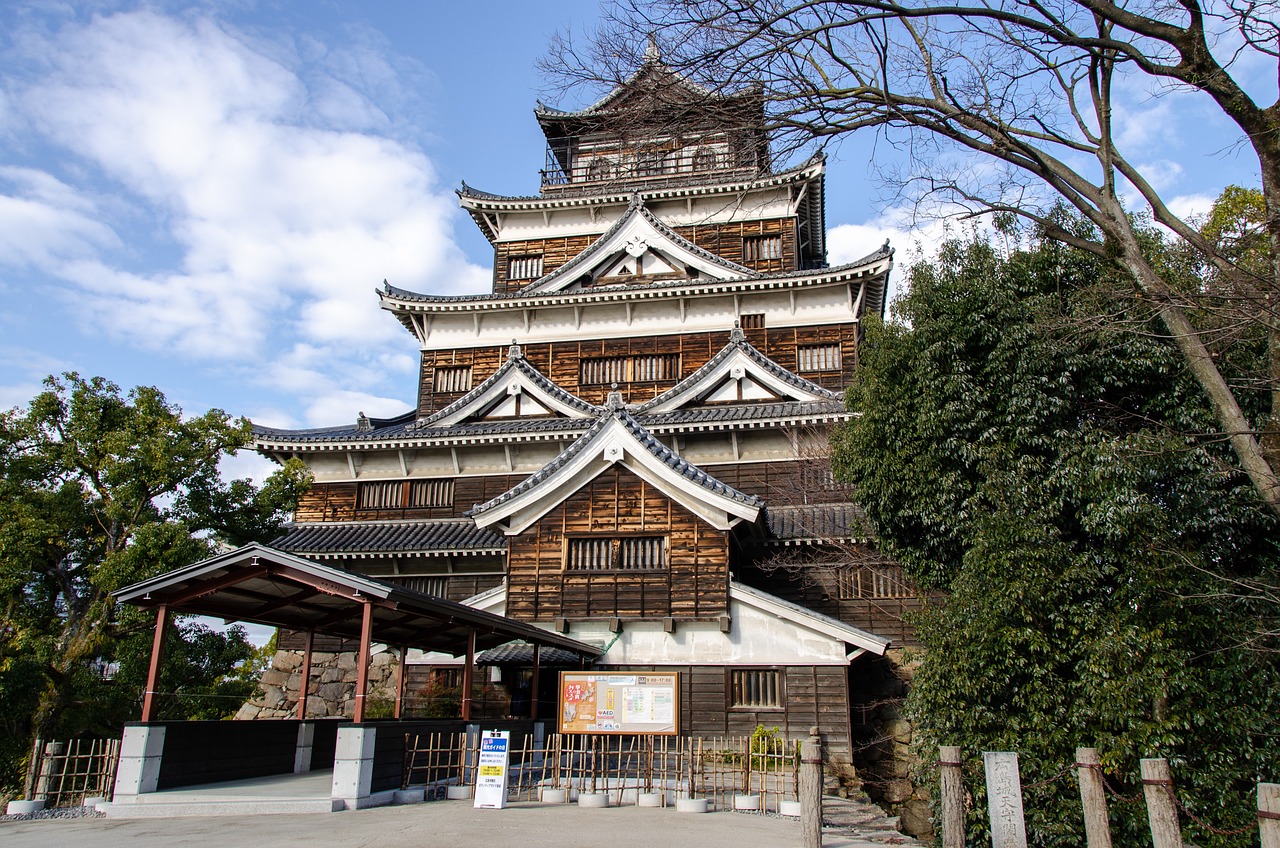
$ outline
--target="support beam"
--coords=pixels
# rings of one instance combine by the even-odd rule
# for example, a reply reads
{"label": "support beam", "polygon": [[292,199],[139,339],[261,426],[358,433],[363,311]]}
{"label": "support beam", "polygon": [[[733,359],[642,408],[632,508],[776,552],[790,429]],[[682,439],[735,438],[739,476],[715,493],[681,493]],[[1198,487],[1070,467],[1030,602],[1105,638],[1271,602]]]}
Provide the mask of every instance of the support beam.
{"label": "support beam", "polygon": [[471,717],[473,681],[475,656],[475,646],[476,642],[474,629],[468,629],[467,650],[463,673],[461,707],[461,717],[463,721],[470,721]]}
{"label": "support beam", "polygon": [[303,659],[300,677],[300,686],[297,707],[297,718],[301,721],[306,720],[306,712],[310,678],[314,637],[314,630],[308,630],[306,636]]}
{"label": "support beam", "polygon": [[163,660],[164,644],[169,624],[169,608],[167,604],[161,604],[157,609],[157,616],[150,662],[144,696],[141,718],[141,722],[150,722],[155,720],[155,696],[157,692],[160,668]]}
{"label": "support beam", "polygon": [[535,722],[538,718],[539,686],[540,678],[541,644],[535,643],[533,647],[533,661],[531,683],[530,712],[530,719]]}
{"label": "support beam", "polygon": [[399,665],[397,675],[397,687],[394,710],[394,718],[398,720],[402,718],[402,707],[405,689],[407,666],[407,646],[402,645],[399,650]]}
{"label": "support beam", "polygon": [[360,644],[357,662],[357,676],[353,722],[359,723],[364,721],[365,703],[367,699],[368,677],[368,670],[370,655],[372,620],[373,607],[369,601],[362,601],[362,622]]}

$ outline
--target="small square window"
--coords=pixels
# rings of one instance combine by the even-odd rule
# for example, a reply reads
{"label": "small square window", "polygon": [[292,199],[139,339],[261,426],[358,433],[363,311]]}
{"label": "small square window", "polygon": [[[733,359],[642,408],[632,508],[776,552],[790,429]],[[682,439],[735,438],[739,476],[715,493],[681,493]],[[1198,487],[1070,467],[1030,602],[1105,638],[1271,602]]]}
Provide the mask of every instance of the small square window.
{"label": "small square window", "polygon": [[781,676],[779,670],[763,669],[732,669],[730,673],[730,706],[736,708],[775,709],[782,707]]}
{"label": "small square window", "polygon": [[764,313],[741,314],[739,320],[741,329],[745,330],[756,329],[763,329],[765,326],[765,317]]}
{"label": "small square window", "polygon": [[755,262],[782,259],[782,237],[776,236],[761,236],[743,237],[743,258],[745,262]]}
{"label": "small square window", "polygon": [[472,370],[470,366],[460,366],[458,367],[437,367],[435,370],[433,384],[435,392],[460,392],[467,391],[471,388],[472,380]]}

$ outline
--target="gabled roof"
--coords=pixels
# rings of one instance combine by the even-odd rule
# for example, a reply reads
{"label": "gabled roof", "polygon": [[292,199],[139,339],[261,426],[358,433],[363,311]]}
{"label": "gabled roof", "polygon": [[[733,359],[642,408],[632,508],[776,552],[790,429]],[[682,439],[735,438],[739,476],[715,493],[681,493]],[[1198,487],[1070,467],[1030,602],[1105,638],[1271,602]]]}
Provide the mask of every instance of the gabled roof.
{"label": "gabled roof", "polygon": [[617,268],[620,263],[639,267],[637,263],[648,261],[685,277],[705,275],[716,280],[740,279],[759,276],[757,272],[727,260],[698,246],[679,235],[645,208],[642,196],[638,193],[633,196],[626,212],[613,227],[567,263],[518,291],[517,295],[543,294],[563,291],[588,276],[594,279]]}
{"label": "gabled roof", "polygon": [[[651,45],[641,65],[626,79],[594,103],[582,109],[574,111],[560,110],[537,102],[535,114],[542,125],[564,121],[585,118],[617,110],[629,95],[656,90],[667,92],[668,96],[674,91],[684,90],[699,100],[729,100],[741,98],[741,94],[720,94],[694,82],[664,63],[655,48]],[[752,93],[758,94],[758,89]]]}
{"label": "gabled roof", "polygon": [[614,464],[620,464],[716,529],[726,530],[741,522],[755,522],[763,503],[760,499],[729,486],[678,456],[650,433],[624,408],[620,395],[613,392],[603,413],[592,428],[549,464],[500,496],[475,507],[467,513],[481,527],[494,527],[511,536],[521,532]]}
{"label": "gabled roof", "polygon": [[252,429],[256,441],[272,441],[280,437],[291,442],[344,441],[380,441],[401,436],[416,419],[416,413],[411,411],[392,418],[368,418],[361,411],[354,424],[302,429],[287,429],[254,425]]}
{"label": "gabled roof", "polygon": [[839,402],[840,395],[783,368],[748,342],[742,330],[736,326],[731,332],[729,343],[702,367],[668,391],[632,409],[638,415],[668,413],[695,404],[739,401],[749,403],[794,401],[803,402]]}
{"label": "gabled roof", "polygon": [[760,590],[732,580],[730,586],[730,601],[745,604],[770,614],[779,619],[799,624],[845,642],[865,651],[882,656],[891,644],[891,640],[854,627],[839,620],[785,600]]}
{"label": "gabled roof", "polygon": [[[495,419],[532,418],[545,420],[544,415],[556,418],[589,419],[598,416],[602,409],[575,396],[548,379],[526,360],[518,344],[513,343],[509,349],[507,361],[492,375],[460,399],[416,423],[416,430],[423,431],[430,429],[455,427],[466,422],[482,422]],[[517,397],[523,401],[517,405]]]}

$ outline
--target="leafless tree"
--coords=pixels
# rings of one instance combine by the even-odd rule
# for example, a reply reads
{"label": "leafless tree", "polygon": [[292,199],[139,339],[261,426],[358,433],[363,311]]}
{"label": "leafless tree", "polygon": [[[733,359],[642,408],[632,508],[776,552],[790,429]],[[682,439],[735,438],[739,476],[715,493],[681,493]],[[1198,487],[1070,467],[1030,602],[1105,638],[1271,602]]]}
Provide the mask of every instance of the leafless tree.
{"label": "leafless tree", "polygon": [[[1131,275],[1141,295],[1152,303],[1216,414],[1220,437],[1227,440],[1261,498],[1280,515],[1280,119],[1280,102],[1270,81],[1263,96],[1249,89],[1244,68],[1280,67],[1280,4],[1273,0],[1139,0],[1118,4],[1101,0],[938,0],[845,2],[792,0],[616,0],[584,47],[566,35],[554,40],[544,66],[562,83],[619,82],[640,64],[655,37],[666,64],[708,88],[725,91],[760,83],[780,153],[874,127],[908,151],[915,165],[894,176],[916,202],[980,212],[1003,212],[1036,222],[1048,235],[1083,250],[1114,259]],[[1150,175],[1122,150],[1114,125],[1123,87],[1137,80],[1206,98],[1239,129],[1238,145],[1252,150],[1259,163],[1270,256],[1264,263],[1247,264],[1171,209]],[[1268,347],[1267,372],[1251,385],[1230,384],[1196,323],[1195,305],[1144,248],[1143,233],[1123,201],[1127,193],[1150,205],[1151,216],[1194,250],[1233,303],[1240,320],[1265,333]],[[1060,226],[1051,209],[1064,202],[1095,226],[1094,239]],[[1246,412],[1246,391],[1266,391],[1256,422]],[[951,148],[983,155],[983,166],[937,155]]]}

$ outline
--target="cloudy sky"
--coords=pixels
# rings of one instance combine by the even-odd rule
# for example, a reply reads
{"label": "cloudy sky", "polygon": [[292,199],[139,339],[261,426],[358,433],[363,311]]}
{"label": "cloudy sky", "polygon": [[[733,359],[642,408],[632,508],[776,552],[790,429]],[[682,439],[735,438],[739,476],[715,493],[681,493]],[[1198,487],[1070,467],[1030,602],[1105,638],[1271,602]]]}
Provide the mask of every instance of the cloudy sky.
{"label": "cloudy sky", "polygon": [[[7,2],[0,11],[0,408],[26,402],[46,374],[70,370],[105,376],[123,386],[155,385],[191,413],[217,407],[274,426],[313,426],[405,411],[416,393],[413,338],[379,306],[373,289],[383,281],[434,294],[482,291],[489,282],[490,248],[455,202],[459,181],[504,194],[536,193],[544,145],[530,110],[546,86],[533,67],[553,31],[588,26],[597,14],[595,1],[442,3],[377,0],[174,2]],[[1256,184],[1249,155],[1232,154],[1230,129],[1205,106],[1136,89],[1124,114],[1125,139],[1153,169],[1179,208],[1203,208],[1229,182]],[[894,153],[871,138],[848,141],[834,154],[828,186],[832,262],[853,260],[891,237],[903,256],[915,241],[935,239],[937,231],[913,231],[907,211],[886,205],[871,178],[873,159]]]}

